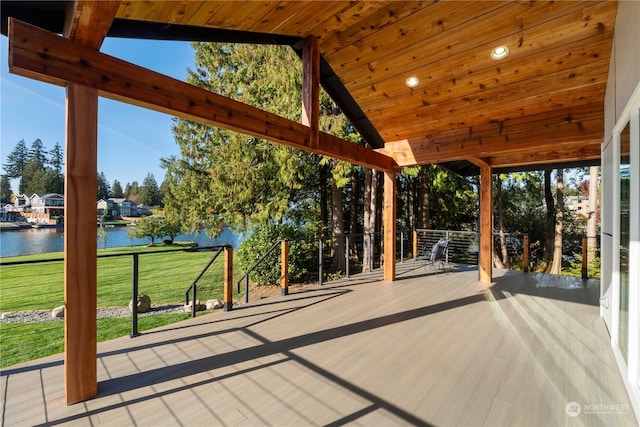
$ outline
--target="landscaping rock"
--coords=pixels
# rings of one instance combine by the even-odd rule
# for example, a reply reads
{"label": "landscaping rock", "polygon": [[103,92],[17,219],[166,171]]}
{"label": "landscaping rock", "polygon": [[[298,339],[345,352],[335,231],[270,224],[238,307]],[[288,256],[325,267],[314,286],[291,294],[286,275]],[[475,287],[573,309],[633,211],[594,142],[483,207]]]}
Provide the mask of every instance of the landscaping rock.
{"label": "landscaping rock", "polygon": [[58,318],[64,318],[64,304],[53,309],[51,313],[51,317],[55,319]]}
{"label": "landscaping rock", "polygon": [[224,306],[223,302],[217,299],[212,299],[214,300],[209,300],[205,303],[207,311],[208,310],[222,309]]}
{"label": "landscaping rock", "polygon": [[[144,294],[143,295],[139,295],[137,299],[137,312],[139,313],[143,313],[148,312],[151,308],[151,299],[148,295]],[[133,301],[130,301],[129,305],[129,309],[133,312]]]}
{"label": "landscaping rock", "polygon": [[[196,300],[196,311],[204,311],[206,308],[206,306],[202,304],[201,304],[200,300]],[[184,305],[184,312],[189,313],[192,311],[192,304],[191,302],[188,304]]]}

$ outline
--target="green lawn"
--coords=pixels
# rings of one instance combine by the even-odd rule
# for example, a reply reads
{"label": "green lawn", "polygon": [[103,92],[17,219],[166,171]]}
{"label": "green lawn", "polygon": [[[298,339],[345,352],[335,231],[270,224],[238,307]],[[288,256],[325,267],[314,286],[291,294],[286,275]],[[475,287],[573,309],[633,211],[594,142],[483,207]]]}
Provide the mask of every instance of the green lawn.
{"label": "green lawn", "polygon": [[[149,294],[153,305],[170,304],[184,304],[186,291],[216,252],[188,252],[180,250],[168,252],[163,250],[187,248],[189,244],[177,244],[172,246],[112,248],[98,251],[98,307],[128,306],[132,293],[133,259],[132,252],[139,252],[138,259],[139,294]],[[49,310],[63,304],[64,287],[63,276],[63,265],[61,253],[4,258],[0,264],[0,312],[39,310]],[[41,323],[0,324],[0,367],[5,367],[63,351],[63,322],[45,322]],[[198,283],[197,296],[200,301],[223,298],[223,267],[224,257],[221,253]],[[103,341],[131,334],[131,317],[121,318],[98,319],[98,341]],[[149,315],[139,317],[139,332],[188,318],[190,313]],[[20,265],[5,265],[15,261],[29,261],[34,262]],[[236,279],[242,274],[234,267]],[[105,257],[101,255],[120,255]]]}
{"label": "green lawn", "polygon": [[[98,307],[127,306],[131,298],[133,277],[133,257],[130,252],[144,252],[138,255],[138,272],[139,294],[149,294],[153,304],[184,303],[185,293],[193,281],[216,252],[187,252],[183,251],[161,252],[166,246],[153,248],[139,247],[133,249],[128,247],[98,250]],[[38,261],[61,258],[63,254],[41,254],[21,257],[4,258],[0,264],[0,311],[48,310],[63,304],[63,261],[58,261],[31,263],[19,265],[4,265],[8,262],[17,261]],[[216,298],[221,299],[223,295],[223,254],[221,254],[198,283],[198,298],[204,300]],[[122,256],[99,257],[117,254]],[[179,244],[173,248],[182,248]]]}
{"label": "green lawn", "polygon": [[[17,323],[0,325],[0,368],[6,367],[27,361],[63,352],[64,348],[64,342],[63,321],[32,323]],[[131,331],[131,317],[121,318],[97,319],[97,337],[99,342],[129,335]],[[180,313],[178,314],[163,314],[144,316],[139,317],[138,328],[140,332],[186,319],[191,315],[187,313]]]}

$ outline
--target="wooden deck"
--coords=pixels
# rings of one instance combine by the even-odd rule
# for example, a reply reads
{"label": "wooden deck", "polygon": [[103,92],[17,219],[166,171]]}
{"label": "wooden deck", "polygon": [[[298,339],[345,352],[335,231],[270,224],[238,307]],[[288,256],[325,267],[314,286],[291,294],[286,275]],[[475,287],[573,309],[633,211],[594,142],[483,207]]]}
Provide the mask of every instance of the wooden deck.
{"label": "wooden deck", "polygon": [[[398,264],[399,281],[392,283],[381,281],[381,272],[360,275],[289,295],[260,300],[227,313],[217,312],[148,332],[139,337],[118,339],[99,345],[99,397],[70,407],[64,404],[62,355],[56,355],[2,371],[2,425],[106,425],[121,426],[276,425],[349,425],[372,426],[400,425],[633,426],[637,424],[609,347],[607,332],[598,314],[598,282],[550,276],[498,271],[492,288],[477,282],[478,271],[460,267],[446,274],[425,274],[424,268],[413,269],[414,263]],[[572,416],[567,414],[572,401],[582,413]]]}

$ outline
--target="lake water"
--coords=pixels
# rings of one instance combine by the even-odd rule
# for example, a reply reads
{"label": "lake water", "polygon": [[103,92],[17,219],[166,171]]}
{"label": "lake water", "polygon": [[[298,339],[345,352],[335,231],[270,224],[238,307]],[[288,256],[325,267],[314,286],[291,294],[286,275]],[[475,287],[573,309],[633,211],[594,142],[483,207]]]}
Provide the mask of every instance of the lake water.
{"label": "lake water", "polygon": [[[42,228],[40,229],[26,229],[0,232],[0,257],[56,252],[64,251],[63,228]],[[230,245],[237,249],[243,238],[225,228],[221,234],[215,239],[209,238],[203,233],[178,235],[174,242],[195,241],[201,246]],[[150,244],[150,239],[136,239],[130,240],[128,232],[131,227],[116,227],[105,229],[107,236],[106,247],[114,247]],[[97,238],[98,248],[104,248],[103,239]]]}

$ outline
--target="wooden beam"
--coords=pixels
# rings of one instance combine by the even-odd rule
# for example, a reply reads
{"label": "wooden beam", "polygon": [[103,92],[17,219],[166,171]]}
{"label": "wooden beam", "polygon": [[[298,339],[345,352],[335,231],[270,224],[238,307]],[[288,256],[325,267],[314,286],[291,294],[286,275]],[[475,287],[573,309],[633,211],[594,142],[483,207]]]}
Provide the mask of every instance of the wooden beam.
{"label": "wooden beam", "polygon": [[11,18],[9,24],[10,53],[9,64],[10,71],[16,74],[62,85],[71,82],[96,88],[102,96],[161,112],[242,133],[382,171],[394,171],[399,168],[391,157],[324,133],[319,133],[319,148],[311,148],[311,129],[301,124],[169,77],[118,59],[64,39],[54,34]]}
{"label": "wooden beam", "polygon": [[303,52],[302,56],[303,78],[302,111],[302,124],[310,127],[311,131],[310,138],[310,146],[316,149],[319,145],[319,96],[320,74],[320,55],[318,45],[318,38],[314,36],[307,36],[303,42]]}
{"label": "wooden beam", "polygon": [[480,223],[479,280],[484,283],[492,283],[492,266],[493,262],[492,257],[493,233],[493,211],[492,188],[492,168],[489,166],[481,166],[480,189]]}
{"label": "wooden beam", "polygon": [[491,167],[491,159],[475,157],[476,156],[470,156],[468,159],[470,162],[481,168],[486,167]]}
{"label": "wooden beam", "polygon": [[[68,405],[89,399],[97,394],[97,322],[96,318],[97,296],[97,230],[95,220],[95,201],[97,197],[97,145],[98,93],[94,88],[72,84],[67,84],[65,170],[64,282],[65,307],[64,326],[64,345],[65,397]],[[113,21],[120,1],[77,1],[68,3],[64,34],[68,39],[96,50],[100,47]]]}
{"label": "wooden beam", "polygon": [[281,243],[281,295],[288,295],[289,283],[289,271],[288,267],[289,261],[289,242],[284,239]]}
{"label": "wooden beam", "polygon": [[96,89],[70,84],[67,87],[66,113],[65,182],[64,271],[64,301],[65,305],[64,326],[65,349],[64,353],[65,391],[66,400],[68,405],[92,398],[97,394],[97,338],[96,334],[97,280],[97,232],[95,210],[97,195],[97,126],[98,98]]}
{"label": "wooden beam", "polygon": [[396,277],[396,263],[395,259],[396,249],[396,174],[392,172],[386,172],[384,175],[384,202],[383,214],[384,230],[384,280],[389,281],[395,281]]}
{"label": "wooden beam", "polygon": [[224,302],[223,303],[224,311],[231,311],[233,308],[233,247],[228,246],[224,248],[224,263],[223,280],[224,284],[223,295]]}
{"label": "wooden beam", "polygon": [[[459,160],[471,160],[470,156],[477,158],[490,158],[519,154],[523,155],[547,152],[553,152],[566,158],[557,158],[558,161],[579,160],[592,154],[578,150],[597,141],[602,142],[604,123],[604,112],[601,104],[589,104],[583,106],[562,109],[498,122],[494,121],[480,125],[462,128],[457,130],[426,135],[416,138],[387,142],[384,148],[377,151],[393,156],[399,166],[407,166],[419,164],[428,164]],[[492,162],[493,167],[497,167],[497,162]]]}
{"label": "wooden beam", "polygon": [[110,28],[115,17],[121,2],[119,0],[115,1],[105,0],[97,1],[76,1],[67,3],[67,18],[65,22],[64,36],[69,39],[95,49],[99,49]]}
{"label": "wooden beam", "polygon": [[493,156],[487,159],[494,168],[513,167],[526,165],[559,163],[569,161],[573,161],[596,160],[601,158],[601,152],[602,138],[576,142],[570,145],[564,144],[560,144],[555,147],[542,146],[538,150],[522,153],[518,152]]}

